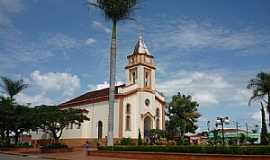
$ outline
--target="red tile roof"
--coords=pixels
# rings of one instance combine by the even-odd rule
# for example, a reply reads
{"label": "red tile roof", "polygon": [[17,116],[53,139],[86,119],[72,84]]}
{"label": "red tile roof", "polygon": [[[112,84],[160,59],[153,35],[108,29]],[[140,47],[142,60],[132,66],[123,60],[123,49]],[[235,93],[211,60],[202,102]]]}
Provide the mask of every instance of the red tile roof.
{"label": "red tile roof", "polygon": [[[109,92],[109,88],[105,88],[103,89],[98,90],[94,91],[91,91],[84,94],[68,101],[60,104],[59,106],[62,107],[69,107],[76,106],[82,104],[88,104],[100,102],[109,100],[108,99]],[[118,89],[125,86],[126,85],[115,86],[115,94],[118,94]]]}

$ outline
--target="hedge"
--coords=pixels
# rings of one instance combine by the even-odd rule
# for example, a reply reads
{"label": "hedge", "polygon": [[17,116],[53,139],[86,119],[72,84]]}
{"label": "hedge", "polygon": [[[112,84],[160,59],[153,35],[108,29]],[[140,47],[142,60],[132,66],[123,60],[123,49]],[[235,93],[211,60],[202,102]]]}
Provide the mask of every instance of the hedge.
{"label": "hedge", "polygon": [[48,145],[41,147],[44,149],[56,149],[67,148],[69,147],[65,144],[59,143],[51,143],[53,144],[48,144]]}
{"label": "hedge", "polygon": [[112,147],[102,146],[99,147],[98,150],[107,151],[132,151],[153,152],[164,152],[183,153],[195,153],[216,154],[231,154],[252,155],[270,155],[270,146],[217,146],[197,145],[192,146],[186,145],[182,146],[116,146]]}

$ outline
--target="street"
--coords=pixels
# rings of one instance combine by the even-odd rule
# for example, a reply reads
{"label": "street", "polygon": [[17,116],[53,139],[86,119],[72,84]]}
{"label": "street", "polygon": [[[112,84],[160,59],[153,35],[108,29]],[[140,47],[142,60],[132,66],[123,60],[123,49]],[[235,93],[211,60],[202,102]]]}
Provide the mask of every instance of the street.
{"label": "street", "polygon": [[14,155],[0,154],[0,160],[44,160],[46,159],[36,157],[34,156],[20,156]]}
{"label": "street", "polygon": [[[78,152],[70,152],[72,153],[61,154],[63,153],[59,154],[36,155],[26,156],[18,155],[0,154],[0,160],[40,160],[57,159],[67,159],[74,160],[72,159],[89,160],[126,160],[128,159],[120,158],[104,157],[90,156],[88,157],[81,153],[81,151],[78,155]],[[42,158],[40,157],[44,157],[45,158]]]}

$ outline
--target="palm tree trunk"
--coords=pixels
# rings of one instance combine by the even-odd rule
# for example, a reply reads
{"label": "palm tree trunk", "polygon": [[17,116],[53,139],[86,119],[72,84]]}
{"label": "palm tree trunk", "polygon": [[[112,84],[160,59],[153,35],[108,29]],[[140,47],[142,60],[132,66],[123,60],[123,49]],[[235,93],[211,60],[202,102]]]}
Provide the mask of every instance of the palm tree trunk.
{"label": "palm tree trunk", "polygon": [[6,134],[6,142],[9,146],[10,142],[10,131],[11,130],[7,129]]}
{"label": "palm tree trunk", "polygon": [[269,118],[268,120],[269,122],[268,121],[270,127],[270,92],[268,92],[268,97],[267,106],[267,110]]}
{"label": "palm tree trunk", "polygon": [[112,36],[111,45],[110,63],[110,80],[109,97],[109,108],[108,125],[108,140],[107,145],[109,146],[113,146],[113,137],[114,119],[114,105],[115,99],[114,95],[115,93],[115,88],[116,70],[116,27],[117,21],[115,20],[113,20]]}
{"label": "palm tree trunk", "polygon": [[16,146],[18,144],[19,134],[16,130],[14,137],[14,140]]}
{"label": "palm tree trunk", "polygon": [[261,144],[265,144],[264,145],[268,144],[267,135],[267,128],[265,118],[265,113],[263,104],[261,102],[261,116],[262,120],[261,124],[262,122],[260,137],[261,135]]}

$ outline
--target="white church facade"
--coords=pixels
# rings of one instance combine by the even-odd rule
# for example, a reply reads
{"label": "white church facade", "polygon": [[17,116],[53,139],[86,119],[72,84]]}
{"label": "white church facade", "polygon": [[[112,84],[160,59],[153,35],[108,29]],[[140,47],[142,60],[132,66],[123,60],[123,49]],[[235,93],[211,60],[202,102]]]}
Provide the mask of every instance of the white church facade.
{"label": "white church facade", "polygon": [[[165,129],[165,98],[155,89],[155,79],[156,67],[154,62],[154,58],[150,53],[146,46],[142,37],[140,37],[132,53],[127,56],[128,62],[125,68],[126,74],[127,84],[116,86],[115,93],[114,116],[114,131],[113,135],[115,141],[124,138],[138,139],[139,130],[140,130],[142,137],[147,137],[151,129]],[[79,146],[84,144],[86,140],[94,143],[98,141],[106,141],[108,126],[108,117],[109,107],[108,102],[109,88],[92,91],[70,100],[59,105],[62,109],[69,108],[78,108],[88,110],[87,116],[91,119],[86,121],[79,126],[70,126],[64,129],[61,139],[68,145]],[[31,138],[34,140],[39,140],[45,137],[43,135],[34,133]]]}

